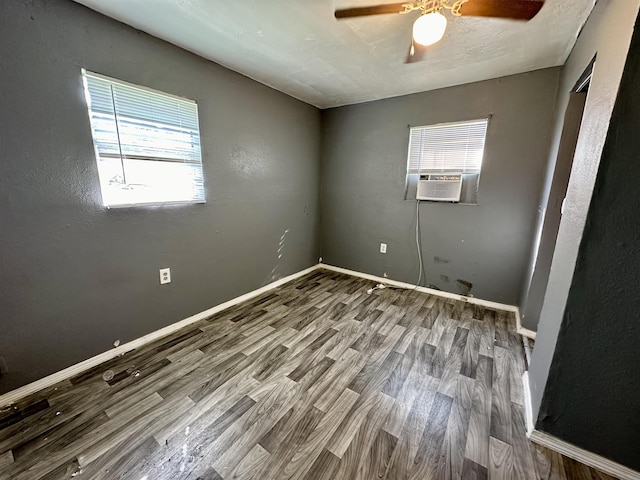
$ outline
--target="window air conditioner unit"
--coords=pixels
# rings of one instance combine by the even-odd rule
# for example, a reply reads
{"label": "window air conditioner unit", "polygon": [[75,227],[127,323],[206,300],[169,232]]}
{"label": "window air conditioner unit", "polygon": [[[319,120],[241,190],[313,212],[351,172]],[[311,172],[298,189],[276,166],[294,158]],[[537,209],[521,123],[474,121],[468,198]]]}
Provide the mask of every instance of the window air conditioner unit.
{"label": "window air conditioner unit", "polygon": [[416,200],[425,200],[447,202],[460,202],[462,183],[462,174],[430,174],[428,175],[421,175],[418,181]]}

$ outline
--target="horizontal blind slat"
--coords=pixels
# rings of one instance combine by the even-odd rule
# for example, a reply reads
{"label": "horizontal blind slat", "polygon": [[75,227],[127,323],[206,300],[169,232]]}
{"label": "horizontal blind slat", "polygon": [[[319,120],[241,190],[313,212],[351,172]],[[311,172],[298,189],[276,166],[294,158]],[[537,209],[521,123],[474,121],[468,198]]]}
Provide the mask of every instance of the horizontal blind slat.
{"label": "horizontal blind slat", "polygon": [[417,127],[411,127],[407,171],[411,174],[451,171],[456,171],[464,173],[479,173],[481,167],[484,150],[488,119]]}
{"label": "horizontal blind slat", "polygon": [[[109,79],[83,71],[93,137],[98,157],[103,196],[112,198],[104,201],[107,205],[146,203],[169,201],[204,201],[204,188],[197,104],[192,101]],[[118,191],[119,186],[127,187]]]}

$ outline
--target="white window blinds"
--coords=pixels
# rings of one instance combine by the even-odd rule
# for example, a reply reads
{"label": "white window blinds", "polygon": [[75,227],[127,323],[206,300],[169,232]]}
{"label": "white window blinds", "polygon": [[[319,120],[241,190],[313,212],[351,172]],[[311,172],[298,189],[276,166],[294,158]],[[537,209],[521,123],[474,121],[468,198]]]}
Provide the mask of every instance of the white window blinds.
{"label": "white window blinds", "polygon": [[482,163],[488,119],[415,127],[411,127],[408,157],[408,174],[423,174],[449,172],[470,173],[479,173]]}
{"label": "white window blinds", "polygon": [[121,206],[147,204],[191,202],[205,202],[197,104],[193,101],[125,83],[83,70],[83,75],[104,203],[108,206]]}

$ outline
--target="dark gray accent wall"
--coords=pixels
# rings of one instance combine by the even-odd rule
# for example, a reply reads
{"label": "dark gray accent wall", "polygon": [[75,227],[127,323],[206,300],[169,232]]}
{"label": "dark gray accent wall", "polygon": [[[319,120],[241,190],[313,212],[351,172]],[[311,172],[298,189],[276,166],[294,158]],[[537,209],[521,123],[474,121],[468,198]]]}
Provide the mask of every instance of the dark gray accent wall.
{"label": "dark gray accent wall", "polygon": [[[544,176],[560,69],[553,68],[466,85],[323,111],[323,137],[321,189],[322,254],[325,262],[342,267],[412,283],[418,281],[419,269],[415,241],[416,201],[404,201],[409,125],[415,126],[491,117],[479,185],[477,206],[421,202],[422,249],[426,278],[422,283],[455,293],[467,293],[466,281],[472,285],[470,293],[479,298],[511,304],[518,303],[531,246],[538,199]],[[379,254],[380,241],[388,244],[388,254]]]}
{"label": "dark gray accent wall", "polygon": [[[596,56],[569,181],[563,214],[561,219],[539,321],[535,345],[529,370],[529,379],[533,420],[537,419],[575,269],[576,262],[606,138],[640,4],[640,0],[620,2],[602,0],[597,2],[574,47],[562,71],[559,90],[557,114],[554,123],[554,145],[550,151],[554,162],[549,162],[546,191],[550,190],[555,159],[562,133],[564,112],[569,100],[569,93],[592,60]],[[534,251],[531,259],[534,263],[538,252]]]}
{"label": "dark gray accent wall", "polygon": [[638,288],[640,281],[640,191],[636,183],[640,175],[640,136],[640,90],[640,34],[637,22],[605,144],[563,320],[557,342],[537,423],[537,428],[634,469],[640,471],[640,331],[639,327],[640,303]]}
{"label": "dark gray accent wall", "polygon": [[[7,0],[0,3],[0,301],[0,356],[5,358],[9,373],[0,377],[0,394],[112,348],[114,340],[129,341],[316,263],[320,253],[318,202],[320,112],[315,108],[67,0]],[[207,203],[203,205],[171,206],[106,210],[102,205],[91,134],[80,74],[82,68],[198,101]],[[158,268],[172,268],[172,284],[159,286]]]}

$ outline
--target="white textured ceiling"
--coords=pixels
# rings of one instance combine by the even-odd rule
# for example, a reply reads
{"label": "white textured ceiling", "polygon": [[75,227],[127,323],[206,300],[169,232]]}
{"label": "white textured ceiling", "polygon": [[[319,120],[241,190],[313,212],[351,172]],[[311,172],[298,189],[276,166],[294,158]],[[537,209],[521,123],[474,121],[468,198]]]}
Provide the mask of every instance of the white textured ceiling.
{"label": "white textured ceiling", "polygon": [[422,62],[405,65],[414,15],[385,15],[336,21],[333,9],[393,2],[388,0],[75,0],[80,3],[150,34],[184,48],[306,102],[322,108],[373,100],[499,77],[563,64],[571,50],[581,27],[592,10],[595,0],[547,0],[539,14],[529,22],[471,17],[452,17],[447,13],[449,25],[443,41],[430,48]]}

